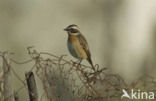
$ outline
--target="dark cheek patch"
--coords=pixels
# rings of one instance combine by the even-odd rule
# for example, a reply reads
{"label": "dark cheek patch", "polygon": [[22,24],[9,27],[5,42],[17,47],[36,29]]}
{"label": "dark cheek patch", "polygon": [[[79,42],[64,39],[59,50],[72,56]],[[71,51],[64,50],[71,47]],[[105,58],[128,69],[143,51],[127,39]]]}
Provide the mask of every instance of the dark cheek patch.
{"label": "dark cheek patch", "polygon": [[78,31],[79,30],[73,29],[71,29],[71,33],[77,33]]}

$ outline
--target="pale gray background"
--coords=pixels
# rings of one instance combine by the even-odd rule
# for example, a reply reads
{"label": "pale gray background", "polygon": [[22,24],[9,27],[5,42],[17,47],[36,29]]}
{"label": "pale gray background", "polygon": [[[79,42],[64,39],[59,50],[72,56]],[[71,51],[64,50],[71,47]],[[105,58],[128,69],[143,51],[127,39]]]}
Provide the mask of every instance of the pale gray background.
{"label": "pale gray background", "polygon": [[[59,56],[64,54],[68,55],[66,58],[70,60],[74,58],[69,54],[66,46],[67,36],[66,32],[63,31],[63,29],[70,24],[77,24],[88,41],[94,64],[98,64],[102,67],[108,67],[111,72],[120,74],[128,82],[130,82],[138,77],[144,73],[148,73],[154,76],[156,71],[156,32],[156,0],[0,0],[0,51],[8,50],[16,54],[11,57],[19,61],[23,61],[29,58],[26,48],[29,46],[34,46],[39,51],[43,51],[52,53]],[[16,72],[23,78],[25,73],[29,68],[25,65],[21,66],[15,66]],[[21,93],[23,99],[27,99],[26,93]],[[88,65],[90,65],[86,62],[82,62]],[[20,92],[25,92],[25,88],[24,90]],[[15,85],[19,85],[16,82]]]}

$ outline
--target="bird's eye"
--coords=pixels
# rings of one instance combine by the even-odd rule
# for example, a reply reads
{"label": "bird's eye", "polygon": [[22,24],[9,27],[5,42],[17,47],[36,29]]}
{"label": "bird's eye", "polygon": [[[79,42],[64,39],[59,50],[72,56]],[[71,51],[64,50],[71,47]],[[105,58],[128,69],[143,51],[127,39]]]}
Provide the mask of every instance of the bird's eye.
{"label": "bird's eye", "polygon": [[70,29],[71,33],[77,33],[79,31],[76,29],[71,29],[71,31]]}

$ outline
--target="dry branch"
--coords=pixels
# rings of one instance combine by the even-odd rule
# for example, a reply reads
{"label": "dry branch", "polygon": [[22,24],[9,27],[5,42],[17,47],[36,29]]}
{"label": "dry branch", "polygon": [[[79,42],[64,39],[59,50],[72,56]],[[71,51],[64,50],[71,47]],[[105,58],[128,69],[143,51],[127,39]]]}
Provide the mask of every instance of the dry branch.
{"label": "dry branch", "polygon": [[[57,56],[50,53],[44,52],[39,52],[35,50],[30,50],[32,49],[28,48],[28,53],[30,57],[30,59],[26,61],[22,62],[15,61],[14,59],[9,59],[12,63],[21,65],[23,64],[27,64],[31,62],[34,63],[29,71],[31,72],[25,74],[26,78],[27,84],[26,84],[24,80],[22,80],[14,70],[13,68],[10,69],[14,76],[23,84],[16,92],[17,93],[27,85],[28,86],[28,90],[30,99],[30,101],[79,101],[120,101],[121,99],[122,91],[123,87],[127,91],[129,92],[131,88],[135,89],[135,90],[139,89],[148,91],[152,91],[156,92],[155,88],[156,86],[156,81],[151,77],[147,75],[144,76],[138,79],[130,85],[127,85],[126,83],[120,75],[116,74],[112,74],[106,71],[105,72],[106,68],[100,68],[99,65],[95,65],[96,69],[97,70],[93,72],[90,67],[85,65],[81,64],[78,65],[78,63],[64,59],[64,55],[60,56]],[[37,90],[35,81],[34,76],[35,74],[37,78],[39,78],[43,85],[43,86],[44,91],[39,100],[38,97]],[[3,92],[3,89],[0,89],[0,93]],[[2,84],[4,78],[2,76],[3,80],[2,78]],[[34,71],[34,75],[32,71]],[[7,62],[2,62],[5,63]],[[142,85],[144,86],[139,86]],[[142,87],[143,89],[140,88]]]}
{"label": "dry branch", "polygon": [[13,93],[12,86],[12,80],[11,71],[11,67],[9,63],[9,53],[8,52],[4,52],[2,56],[3,60],[3,65],[4,79],[4,101],[14,101]]}
{"label": "dry branch", "polygon": [[15,101],[19,101],[19,97],[17,93],[14,93],[14,97]]}
{"label": "dry branch", "polygon": [[30,101],[38,101],[38,94],[35,80],[33,72],[29,72],[25,74],[26,79],[28,88],[29,97]]}

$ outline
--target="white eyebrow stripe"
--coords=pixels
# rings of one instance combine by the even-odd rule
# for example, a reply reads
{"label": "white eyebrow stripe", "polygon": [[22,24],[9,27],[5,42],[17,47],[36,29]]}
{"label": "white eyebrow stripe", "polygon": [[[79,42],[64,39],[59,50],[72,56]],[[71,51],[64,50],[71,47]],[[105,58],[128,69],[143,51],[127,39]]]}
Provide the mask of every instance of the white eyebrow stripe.
{"label": "white eyebrow stripe", "polygon": [[79,30],[79,27],[75,26],[74,26],[70,28],[77,29]]}

